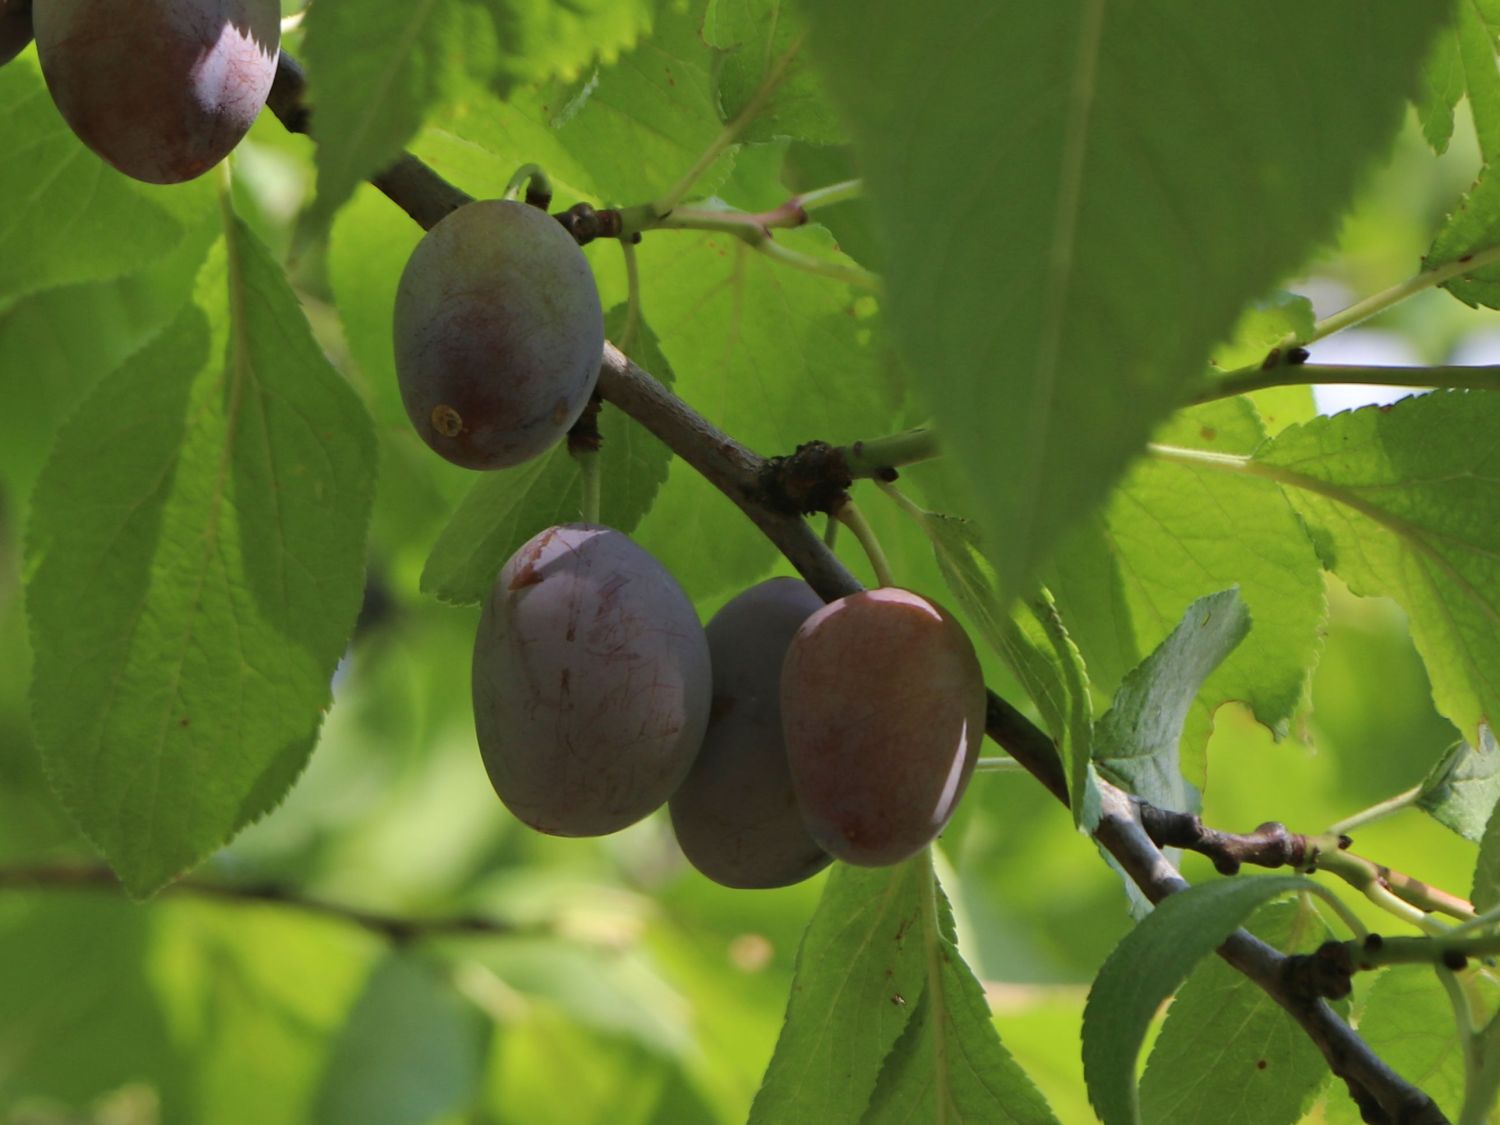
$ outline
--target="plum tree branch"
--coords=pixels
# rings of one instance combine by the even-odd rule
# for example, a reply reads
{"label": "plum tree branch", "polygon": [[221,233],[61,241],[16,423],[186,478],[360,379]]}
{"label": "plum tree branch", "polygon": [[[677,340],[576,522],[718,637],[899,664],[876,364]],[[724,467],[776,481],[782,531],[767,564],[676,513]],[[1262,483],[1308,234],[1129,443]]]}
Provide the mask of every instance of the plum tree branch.
{"label": "plum tree branch", "polygon": [[1472,904],[1458,896],[1350,851],[1351,838],[1338,832],[1310,835],[1290,832],[1282,823],[1268,822],[1245,834],[1228,833],[1205,826],[1197,815],[1164,810],[1141,801],[1141,821],[1151,839],[1161,847],[1180,847],[1209,857],[1221,874],[1235,874],[1243,863],[1270,868],[1285,866],[1304,871],[1327,871],[1366,895],[1375,887],[1425,914],[1443,914],[1465,923],[1477,917]]}
{"label": "plum tree branch", "polygon": [[[380,912],[306,896],[293,889],[274,883],[241,884],[214,882],[191,876],[168,886],[160,893],[233,902],[271,904],[344,922],[371,931],[399,945],[423,938],[454,936],[496,937],[547,931],[530,927],[520,928],[499,920],[478,916],[453,916],[422,918]],[[120,883],[107,865],[54,862],[0,867],[0,889],[41,889],[120,890]]]}
{"label": "plum tree branch", "polygon": [[[862,588],[797,511],[777,501],[765,488],[767,461],[715,427],[611,344],[605,346],[598,386],[600,395],[646,428],[740,508],[826,601],[845,596]],[[1322,999],[1294,991],[1286,980],[1287,957],[1240,929],[1220,945],[1219,955],[1258,984],[1304,1028],[1335,1074],[1343,1080],[1368,1122],[1426,1123],[1447,1120],[1427,1095],[1394,1073]],[[1111,784],[1101,784],[1101,817],[1093,834],[1153,903],[1188,886],[1142,825],[1139,803]],[[1066,805],[1068,799],[1062,764],[1051,738],[1011,704],[990,691],[986,719],[986,733]],[[407,153],[370,181],[426,229],[471,198]],[[290,131],[307,132],[308,112],[302,103],[303,83],[297,64],[284,53],[268,105]]]}

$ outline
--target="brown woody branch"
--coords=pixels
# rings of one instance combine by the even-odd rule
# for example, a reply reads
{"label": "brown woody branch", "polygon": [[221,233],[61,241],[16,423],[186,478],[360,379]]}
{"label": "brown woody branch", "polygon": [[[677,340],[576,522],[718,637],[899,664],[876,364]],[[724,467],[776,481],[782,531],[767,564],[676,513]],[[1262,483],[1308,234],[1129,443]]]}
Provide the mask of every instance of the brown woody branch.
{"label": "brown woody branch", "polygon": [[[374,932],[399,945],[421,938],[463,936],[497,937],[538,930],[521,929],[503,921],[479,916],[452,916],[425,918],[396,915],[310,897],[290,888],[272,883],[240,884],[213,882],[191,876],[167,886],[161,894],[205,898],[231,902],[271,904],[336,920]],[[59,862],[0,867],[0,889],[84,889],[120,891],[121,887],[114,873],[106,865]]]}
{"label": "brown woody branch", "polygon": [[1219,873],[1233,876],[1244,863],[1271,868],[1286,866],[1307,872],[1324,871],[1333,874],[1364,893],[1377,886],[1423,912],[1444,914],[1462,921],[1473,920],[1476,912],[1470,902],[1404,873],[1351,852],[1351,837],[1340,834],[1308,835],[1290,832],[1283,824],[1268,821],[1249,834],[1229,833],[1206,827],[1196,815],[1160,809],[1140,801],[1142,826],[1159,847],[1180,847],[1210,857]]}
{"label": "brown woody branch", "polygon": [[[723,433],[612,346],[607,344],[599,381],[599,394],[641,424],[727,496],[761,530],[826,601],[859,591],[860,585],[801,518],[768,495],[764,484],[767,461]],[[1319,1048],[1332,1071],[1344,1080],[1366,1121],[1416,1123],[1446,1121],[1430,1098],[1389,1069],[1322,999],[1289,987],[1285,971],[1290,959],[1240,929],[1219,948],[1219,955],[1254,981],[1290,1014]],[[1106,782],[1102,792],[1103,814],[1094,835],[1153,902],[1188,886],[1142,825],[1140,804]],[[990,692],[986,732],[1064,804],[1068,799],[1062,764],[1050,738],[1005,700]],[[408,154],[370,181],[426,229],[471,198]],[[307,132],[308,114],[303,102],[303,79],[297,64],[284,52],[268,105],[292,132]]]}

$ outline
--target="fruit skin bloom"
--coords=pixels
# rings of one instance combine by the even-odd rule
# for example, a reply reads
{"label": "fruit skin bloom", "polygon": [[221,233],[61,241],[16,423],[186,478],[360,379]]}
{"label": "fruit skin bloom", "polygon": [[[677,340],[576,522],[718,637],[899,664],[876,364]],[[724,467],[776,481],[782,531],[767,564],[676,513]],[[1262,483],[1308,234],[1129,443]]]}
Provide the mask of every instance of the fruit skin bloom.
{"label": "fruit skin bloom", "polygon": [[170,184],[193,179],[218,163],[240,142],[263,108],[275,76],[279,56],[280,12],[277,0],[46,0],[33,11],[38,54],[46,82],[59,111],[79,139],[124,174],[149,183]]}
{"label": "fruit skin bloom", "polygon": [[986,698],[981,668],[967,635],[947,611],[916,594],[894,587],[862,592],[829,604],[805,622],[790,645],[782,676],[782,713],[793,783],[803,818],[813,838],[834,857],[863,866],[884,866],[905,860],[935,839],[951,815],[972,774],[984,732]]}
{"label": "fruit skin bloom", "polygon": [[403,271],[396,296],[393,333],[396,369],[406,413],[425,442],[447,460],[470,469],[485,470],[514,466],[550,450],[578,419],[596,385],[604,341],[603,311],[589,263],[570,235],[546,212],[515,201],[492,200],[469,203],[440,220],[417,246]]}

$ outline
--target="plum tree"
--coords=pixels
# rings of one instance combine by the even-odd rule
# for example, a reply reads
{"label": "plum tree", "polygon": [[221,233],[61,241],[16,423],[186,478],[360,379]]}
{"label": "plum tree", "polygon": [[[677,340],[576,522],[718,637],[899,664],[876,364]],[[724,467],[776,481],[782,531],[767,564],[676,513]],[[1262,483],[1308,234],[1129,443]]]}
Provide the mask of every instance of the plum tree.
{"label": "plum tree", "polygon": [[543,211],[521,203],[501,200],[473,202],[445,217],[420,241],[401,276],[395,305],[394,334],[396,367],[404,404],[411,421],[428,445],[449,460],[471,469],[495,469],[514,465],[542,453],[558,441],[578,418],[595,386],[604,342],[603,314],[592,272],[577,244],[561,225]]}
{"label": "plum tree", "polygon": [[476,729],[485,767],[500,798],[519,819],[542,832],[567,836],[603,835],[623,828],[660,807],[683,780],[702,742],[711,700],[710,656],[704,631],[690,602],[675,580],[653,557],[620,532],[593,524],[574,523],[549,528],[528,541],[507,561],[484,605],[475,645],[472,680]]}
{"label": "plum tree", "polygon": [[32,35],[31,0],[0,0],[0,65],[10,61],[30,42]]}
{"label": "plum tree", "polygon": [[713,676],[713,704],[702,748],[686,780],[669,801],[672,824],[682,852],[701,873],[725,887],[765,888],[789,885],[813,875],[832,859],[807,833],[793,790],[782,727],[780,696],[781,669],[789,644],[802,623],[825,604],[809,585],[795,578],[777,577],[753,586],[727,603],[706,626]]}
{"label": "plum tree", "polygon": [[277,0],[49,0],[35,7],[34,20],[38,54],[46,82],[59,111],[77,136],[100,156],[127,175],[151,183],[175,183],[194,178],[221,160],[238,144],[263,108],[277,69],[281,13]]}
{"label": "plum tree", "polygon": [[802,623],[788,650],[781,681],[782,712],[791,777],[803,817],[814,840],[836,857],[857,865],[878,866],[900,862],[931,842],[945,825],[969,781],[984,733],[986,697],[980,665],[964,629],[945,610],[917,594],[893,587],[860,592],[825,606]]}

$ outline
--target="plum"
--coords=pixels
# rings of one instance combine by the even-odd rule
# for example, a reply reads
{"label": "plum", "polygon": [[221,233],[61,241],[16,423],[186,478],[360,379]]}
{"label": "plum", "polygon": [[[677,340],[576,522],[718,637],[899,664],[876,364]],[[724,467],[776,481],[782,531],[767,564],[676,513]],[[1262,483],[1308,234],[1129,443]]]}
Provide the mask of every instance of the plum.
{"label": "plum", "polygon": [[0,0],[0,65],[10,61],[32,40],[31,0]]}
{"label": "plum", "polygon": [[861,592],[829,604],[802,623],[788,650],[781,681],[782,714],[791,776],[803,818],[813,839],[837,858],[859,865],[883,867],[911,856],[935,839],[950,817],[970,778],[984,732],[986,697],[981,668],[967,634],[946,611],[917,594],[893,587]]}
{"label": "plum", "polygon": [[521,820],[541,832],[565,836],[600,836],[627,826],[661,806],[684,779],[701,744],[711,701],[710,659],[706,637],[692,604],[669,573],[623,533],[597,525],[574,523],[549,528],[529,540],[506,563],[484,605],[475,644],[472,681],[477,737],[486,769],[500,799]]}
{"label": "plum", "polygon": [[543,453],[560,439],[579,417],[595,387],[602,358],[604,327],[600,299],[590,267],[574,239],[546,212],[519,202],[494,200],[469,203],[444,218],[427,233],[410,257],[399,283],[394,316],[395,363],[403,401],[413,425],[431,448],[455,464],[479,470],[510,467]]}
{"label": "plum", "polygon": [[832,858],[810,838],[795,800],[782,730],[780,698],[781,669],[787,649],[800,625],[824,603],[804,581],[780,576],[758,584],[729,601],[706,626],[713,676],[713,701],[703,747],[686,780],[669,801],[672,824],[683,853],[702,874],[723,885],[738,888],[771,888],[797,883],[825,867]]}
{"label": "plum", "polygon": [[266,102],[278,64],[281,9],[277,0],[48,0],[35,6],[34,19],[39,60],[52,97],[64,119],[82,141],[121,172],[145,182],[167,184],[193,179],[217,163],[240,142]]}

